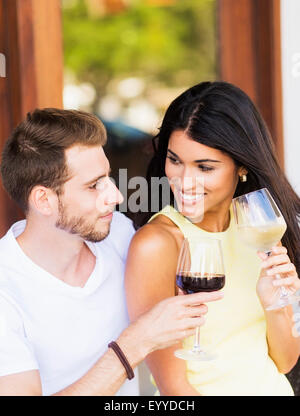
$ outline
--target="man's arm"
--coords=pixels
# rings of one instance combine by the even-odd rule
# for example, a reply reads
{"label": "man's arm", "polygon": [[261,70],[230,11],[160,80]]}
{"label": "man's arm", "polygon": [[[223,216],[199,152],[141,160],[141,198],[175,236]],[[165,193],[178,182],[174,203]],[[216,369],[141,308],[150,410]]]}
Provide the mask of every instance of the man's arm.
{"label": "man's arm", "polygon": [[[163,300],[129,326],[116,341],[127,358],[132,368],[136,367],[147,355],[155,350],[165,348],[194,333],[195,327],[203,325],[204,321],[202,315],[206,313],[207,308],[203,303],[220,299],[223,295],[217,291],[209,293],[197,293],[192,295],[174,297]],[[71,385],[56,393],[55,395],[112,395],[117,392],[126,379],[126,372],[118,357],[113,350],[109,349],[85,375]],[[34,370],[0,377],[0,395],[41,395],[42,391],[40,378],[38,370]]]}
{"label": "man's arm", "polygon": [[38,370],[29,370],[20,373],[12,374],[0,377],[0,396],[37,396],[42,394],[42,389],[40,377]]}

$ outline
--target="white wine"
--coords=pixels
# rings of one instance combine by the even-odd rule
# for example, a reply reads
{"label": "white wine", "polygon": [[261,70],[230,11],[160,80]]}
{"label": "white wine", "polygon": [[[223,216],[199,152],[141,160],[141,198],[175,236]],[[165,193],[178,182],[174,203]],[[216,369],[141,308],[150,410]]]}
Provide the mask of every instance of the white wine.
{"label": "white wine", "polygon": [[256,249],[264,252],[268,251],[280,241],[286,230],[286,226],[285,222],[280,223],[276,222],[269,225],[253,226],[239,226],[238,228],[240,236],[244,243]]}

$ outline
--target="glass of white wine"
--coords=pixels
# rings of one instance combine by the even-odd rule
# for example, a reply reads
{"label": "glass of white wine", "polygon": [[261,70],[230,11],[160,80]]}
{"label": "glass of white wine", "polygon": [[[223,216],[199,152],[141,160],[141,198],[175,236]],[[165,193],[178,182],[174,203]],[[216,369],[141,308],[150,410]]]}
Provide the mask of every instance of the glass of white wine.
{"label": "glass of white wine", "polygon": [[[233,211],[235,220],[238,228],[239,234],[243,242],[247,245],[265,253],[269,256],[271,255],[271,248],[277,244],[281,239],[285,232],[287,227],[284,218],[268,190],[264,188],[243,195],[233,199]],[[280,295],[278,301],[270,305],[265,309],[270,310],[279,309],[288,305],[299,301],[300,297],[290,294],[286,288],[280,286]],[[276,275],[276,278],[280,278],[280,275]]]}

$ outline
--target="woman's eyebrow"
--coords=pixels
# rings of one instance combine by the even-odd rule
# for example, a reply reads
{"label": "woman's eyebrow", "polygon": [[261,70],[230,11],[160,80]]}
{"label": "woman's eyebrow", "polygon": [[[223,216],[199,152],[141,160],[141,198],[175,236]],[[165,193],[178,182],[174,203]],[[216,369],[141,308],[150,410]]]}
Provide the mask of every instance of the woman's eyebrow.
{"label": "woman's eyebrow", "polygon": [[201,160],[197,160],[193,161],[196,163],[211,162],[221,163],[222,162],[218,160],[208,159],[199,159]]}
{"label": "woman's eyebrow", "polygon": [[180,159],[177,154],[172,151],[173,150],[167,149],[168,153],[169,152],[175,157],[179,159]]}
{"label": "woman's eyebrow", "polygon": [[[212,159],[201,159],[199,160],[195,160],[194,163],[212,162],[221,163],[221,161]],[[171,150],[169,148],[168,151],[169,152],[175,157],[178,159],[180,159],[178,155]]]}

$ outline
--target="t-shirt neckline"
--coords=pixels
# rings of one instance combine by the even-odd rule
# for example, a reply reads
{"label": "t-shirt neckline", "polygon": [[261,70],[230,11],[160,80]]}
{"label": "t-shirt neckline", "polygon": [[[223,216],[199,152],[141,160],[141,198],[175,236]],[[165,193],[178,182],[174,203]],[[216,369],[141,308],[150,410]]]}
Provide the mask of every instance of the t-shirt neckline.
{"label": "t-shirt neckline", "polygon": [[96,287],[98,287],[101,279],[97,279],[99,275],[100,262],[101,264],[101,275],[103,275],[103,270],[104,262],[102,261],[101,251],[96,248],[95,244],[87,241],[85,243],[89,249],[96,258],[96,260],[94,268],[83,287],[77,286],[73,286],[65,282],[41,267],[37,264],[29,257],[24,252],[16,239],[23,231],[26,225],[26,220],[22,220],[15,223],[11,228],[11,240],[19,258],[27,269],[31,269],[33,273],[31,275],[37,276],[39,280],[43,279],[43,281],[67,291],[70,293],[81,295],[88,294],[94,291]]}

